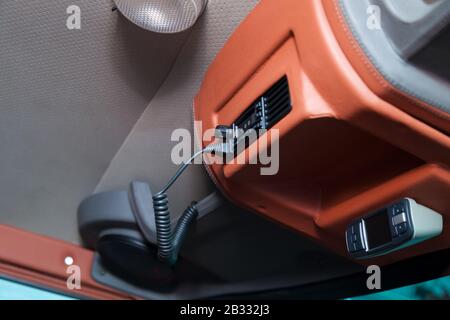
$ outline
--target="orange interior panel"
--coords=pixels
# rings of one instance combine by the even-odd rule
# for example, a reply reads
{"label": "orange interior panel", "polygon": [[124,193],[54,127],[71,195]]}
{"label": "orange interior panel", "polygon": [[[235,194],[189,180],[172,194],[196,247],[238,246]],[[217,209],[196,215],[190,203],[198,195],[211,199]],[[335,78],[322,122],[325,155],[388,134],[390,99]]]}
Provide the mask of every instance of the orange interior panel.
{"label": "orange interior panel", "polygon": [[[41,287],[75,296],[100,299],[130,299],[131,297],[114,291],[97,283],[91,276],[91,271],[93,259],[93,252],[72,244],[24,231],[4,225],[0,225],[0,274]],[[69,276],[66,272],[67,268],[64,262],[66,256],[72,257],[76,265],[80,267],[81,273],[81,289],[77,289],[71,290],[67,288],[66,282]]]}
{"label": "orange interior panel", "polygon": [[[203,130],[214,128],[219,124],[231,124],[259,96],[284,75],[288,77],[293,110],[274,127],[280,132],[280,161],[278,175],[260,176],[258,165],[233,164],[207,166],[207,170],[226,196],[234,202],[304,234],[346,256],[344,232],[348,223],[356,217],[403,197],[410,197],[442,214],[444,218],[444,231],[439,237],[385,256],[364,261],[368,263],[388,264],[416,255],[450,247],[450,138],[446,133],[450,132],[450,122],[448,116],[419,101],[405,95],[388,84],[367,60],[347,29],[335,0],[262,0],[231,37],[209,68],[194,103],[194,119],[202,122]],[[91,277],[93,252],[71,244],[16,229],[8,226],[0,225],[0,274],[63,292],[92,298],[115,299],[132,298],[98,284]],[[70,255],[82,271],[81,291],[70,291],[66,285],[67,273],[63,259]],[[210,141],[202,141],[204,147]]]}
{"label": "orange interior panel", "polygon": [[[344,232],[347,224],[354,218],[403,197],[411,197],[444,215],[444,232],[439,237],[408,249],[374,259],[380,264],[390,263],[415,255],[450,247],[449,219],[450,215],[450,139],[445,132],[450,132],[450,122],[441,117],[431,125],[416,118],[409,110],[412,104],[417,107],[409,97],[400,94],[386,84],[377,83],[383,90],[377,90],[356,70],[354,58],[345,51],[333,28],[341,28],[334,1],[263,0],[235,32],[208,70],[194,104],[194,119],[201,122],[204,130],[214,128],[220,124],[231,125],[250,104],[285,74],[291,90],[292,111],[273,128],[279,129],[280,162],[278,175],[260,176],[258,165],[242,164],[214,164],[206,167],[224,194],[237,204],[262,214],[318,241],[346,256]],[[256,156],[256,149],[248,148],[248,157]],[[435,121],[433,115],[425,121]],[[202,141],[204,147],[210,141]]]}

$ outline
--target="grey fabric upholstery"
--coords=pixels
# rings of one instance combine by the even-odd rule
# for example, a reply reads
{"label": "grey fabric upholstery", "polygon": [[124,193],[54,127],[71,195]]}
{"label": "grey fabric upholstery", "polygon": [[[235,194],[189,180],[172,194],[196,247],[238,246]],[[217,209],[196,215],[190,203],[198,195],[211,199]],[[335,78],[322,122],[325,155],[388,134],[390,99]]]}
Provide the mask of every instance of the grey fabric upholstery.
{"label": "grey fabric upholstery", "polygon": [[[76,211],[80,201],[95,191],[127,186],[132,179],[146,180],[157,190],[177,168],[170,160],[170,151],[173,145],[169,137],[174,128],[192,128],[192,100],[200,85],[204,72],[231,33],[258,1],[234,1],[210,0],[206,11],[194,28],[181,34],[161,35],[144,30],[132,24],[117,12],[111,12],[112,2],[108,0],[94,1],[84,0],[75,2],[81,8],[81,30],[68,30],[66,26],[66,9],[73,1],[3,1],[0,20],[0,222],[77,243],[79,239],[77,227]],[[198,165],[190,169],[174,187],[170,205],[174,213],[180,213],[190,201],[206,195],[213,187],[202,166]]]}
{"label": "grey fabric upholstery", "polygon": [[[65,9],[72,2],[67,0],[25,1],[9,0],[1,3],[0,20],[0,222],[73,242],[79,242],[76,214],[78,204],[94,192],[127,187],[131,180],[148,181],[154,191],[158,191],[177,168],[170,160],[172,143],[169,136],[174,128],[192,128],[192,102],[208,66],[238,24],[259,0],[210,0],[206,12],[190,32],[176,35],[157,35],[137,28],[111,10],[111,1],[77,1],[82,11],[82,30],[70,31],[65,28]],[[290,275],[305,283],[322,280],[328,276],[342,276],[360,269],[343,257],[337,257],[311,241],[262,218],[230,204],[201,220],[190,233],[181,255],[228,281],[264,279],[280,275]],[[169,193],[171,211],[177,216],[193,200],[206,196],[214,187],[201,164],[189,168]]]}
{"label": "grey fabric upholstery", "polygon": [[[1,2],[0,19],[0,223],[8,224],[78,243],[76,209],[81,200],[92,192],[120,146],[167,75],[182,45],[189,34],[167,35],[157,35],[134,26],[116,12],[111,12],[112,2],[108,0],[92,1],[88,0],[74,1],[65,0],[23,1],[8,0]],[[66,26],[66,8],[73,3],[81,8],[81,30],[68,30]]]}

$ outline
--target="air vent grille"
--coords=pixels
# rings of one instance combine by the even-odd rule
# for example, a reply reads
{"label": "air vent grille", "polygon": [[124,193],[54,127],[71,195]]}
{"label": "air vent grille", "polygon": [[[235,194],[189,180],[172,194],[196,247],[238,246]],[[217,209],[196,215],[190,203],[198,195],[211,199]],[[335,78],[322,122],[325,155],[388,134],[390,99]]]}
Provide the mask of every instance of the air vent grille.
{"label": "air vent grille", "polygon": [[236,120],[235,125],[245,131],[252,129],[258,130],[259,129],[270,129],[278,122],[288,114],[292,109],[291,100],[287,76],[285,76],[278,81],[260,97]]}
{"label": "air vent grille", "polygon": [[291,101],[287,77],[283,77],[282,79],[278,81],[275,85],[266,92],[264,96],[265,102],[265,124],[267,129],[269,129],[278,122],[289,113],[292,109]]}

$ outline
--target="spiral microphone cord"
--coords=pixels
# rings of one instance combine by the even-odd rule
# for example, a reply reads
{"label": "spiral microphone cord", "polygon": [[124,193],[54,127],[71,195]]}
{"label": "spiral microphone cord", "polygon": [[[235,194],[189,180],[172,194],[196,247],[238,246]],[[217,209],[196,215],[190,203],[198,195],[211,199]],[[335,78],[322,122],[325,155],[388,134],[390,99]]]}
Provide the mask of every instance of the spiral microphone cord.
{"label": "spiral microphone cord", "polygon": [[184,240],[191,225],[198,217],[197,203],[193,202],[185,209],[173,232],[171,226],[171,218],[167,193],[168,190],[196,157],[204,153],[209,153],[214,152],[224,154],[234,152],[234,142],[227,143],[220,143],[211,145],[197,152],[186,162],[182,165],[162,190],[153,196],[153,204],[155,216],[155,221],[157,238],[158,256],[161,261],[170,265],[174,265],[177,260],[179,251]]}

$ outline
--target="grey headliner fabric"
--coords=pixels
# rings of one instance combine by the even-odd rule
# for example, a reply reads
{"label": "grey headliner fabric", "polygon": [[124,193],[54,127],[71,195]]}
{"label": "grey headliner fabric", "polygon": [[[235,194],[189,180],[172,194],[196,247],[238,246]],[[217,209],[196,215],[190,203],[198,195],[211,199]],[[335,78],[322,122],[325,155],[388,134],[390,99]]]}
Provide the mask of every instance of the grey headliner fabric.
{"label": "grey headliner fabric", "polygon": [[[148,180],[153,190],[160,189],[177,168],[170,160],[171,143],[170,134],[174,128],[192,128],[192,100],[201,83],[205,70],[238,24],[259,0],[210,0],[206,11],[191,33],[174,36],[159,36],[137,29],[110,12],[109,1],[79,1],[84,17],[83,32],[69,32],[63,27],[66,1],[8,1],[0,13],[0,61],[1,65],[0,88],[0,223],[8,223],[25,229],[78,243],[76,211],[79,202],[93,192],[127,187],[132,179]],[[229,204],[195,224],[182,250],[182,255],[229,281],[269,279],[281,274],[294,275],[308,281],[340,276],[360,270],[357,266],[342,257],[338,257],[308,240],[258,216],[237,208]],[[171,209],[176,216],[194,199],[200,199],[214,188],[201,164],[189,168],[169,193]],[[189,37],[176,58],[178,50],[185,37]],[[30,25],[28,19],[33,19],[35,26]],[[153,95],[163,79],[163,85]]]}
{"label": "grey headliner fabric", "polygon": [[[199,87],[205,70],[238,24],[256,4],[258,0],[234,1],[211,0],[203,16],[191,31],[174,35],[158,35],[134,26],[116,12],[111,12],[112,1],[76,1],[81,10],[81,30],[67,30],[66,25],[66,8],[74,2],[65,0],[27,1],[2,1],[0,16],[0,223],[13,225],[24,229],[77,243],[79,239],[76,216],[76,209],[81,200],[95,191],[126,187],[131,179],[147,180],[155,190],[178,168],[170,162],[170,133],[175,128],[191,128],[191,115],[192,100]],[[189,169],[171,191],[171,207],[174,213],[180,213],[190,201],[206,195],[213,187],[202,166],[198,165]]]}
{"label": "grey headliner fabric", "polygon": [[[12,225],[74,242],[78,241],[76,210],[80,201],[94,189],[113,157],[169,71],[188,33],[165,36],[154,34],[134,26],[116,12],[111,12],[112,2],[108,0],[95,1],[85,0],[80,1],[54,0],[41,1],[10,0],[1,2],[0,19],[0,223]],[[66,25],[66,7],[75,3],[81,8],[81,30],[67,30]]]}
{"label": "grey headliner fabric", "polygon": [[[175,143],[170,140],[173,129],[184,128],[192,131],[192,101],[200,86],[205,71],[234,29],[258,1],[232,1],[210,0],[205,12],[193,29],[191,36],[184,46],[171,72],[158,92],[154,97],[115,157],[99,184],[96,191],[100,191],[127,186],[128,182],[133,179],[147,180],[154,191],[158,191],[177,170],[177,166],[171,163],[170,156],[171,150]],[[196,165],[189,168],[169,192],[171,208],[174,215],[180,214],[193,199],[199,199],[208,194],[212,187],[211,183],[202,165]]]}

